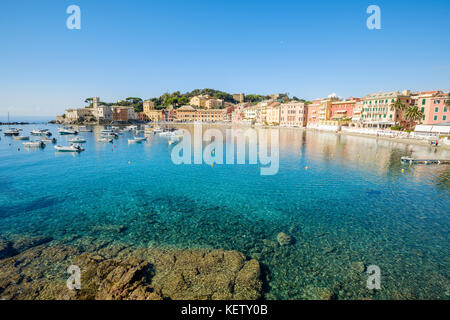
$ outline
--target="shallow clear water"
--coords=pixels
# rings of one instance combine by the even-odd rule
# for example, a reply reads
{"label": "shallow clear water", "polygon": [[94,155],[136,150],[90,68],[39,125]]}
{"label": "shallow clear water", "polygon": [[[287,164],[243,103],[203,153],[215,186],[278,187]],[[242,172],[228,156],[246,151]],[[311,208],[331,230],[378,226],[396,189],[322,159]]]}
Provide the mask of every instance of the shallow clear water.
{"label": "shallow clear water", "polygon": [[[6,238],[21,235],[44,235],[75,243],[78,237],[90,237],[94,240],[121,241],[138,247],[151,245],[234,249],[259,260],[264,267],[265,297],[269,299],[301,299],[310,297],[311,288],[329,288],[338,299],[355,299],[371,297],[377,299],[435,298],[450,299],[450,166],[417,165],[411,167],[400,164],[400,157],[409,154],[412,146],[414,156],[449,158],[450,152],[371,138],[358,137],[292,129],[279,129],[280,157],[278,175],[262,176],[258,165],[176,165],[172,163],[167,139],[155,136],[144,144],[127,144],[131,134],[125,134],[111,144],[97,143],[99,127],[96,132],[79,134],[88,139],[85,152],[78,154],[55,153],[52,144],[41,150],[25,150],[21,143],[1,134],[0,149],[0,235]],[[382,290],[371,292],[366,288],[367,275],[355,271],[355,263],[380,266]],[[279,232],[286,232],[295,239],[295,243],[281,247],[273,246]],[[128,228],[125,232],[100,231],[96,226],[121,225]],[[66,144],[66,137],[57,135],[57,126],[49,126],[60,144]],[[26,135],[36,126],[31,125],[21,127]]]}

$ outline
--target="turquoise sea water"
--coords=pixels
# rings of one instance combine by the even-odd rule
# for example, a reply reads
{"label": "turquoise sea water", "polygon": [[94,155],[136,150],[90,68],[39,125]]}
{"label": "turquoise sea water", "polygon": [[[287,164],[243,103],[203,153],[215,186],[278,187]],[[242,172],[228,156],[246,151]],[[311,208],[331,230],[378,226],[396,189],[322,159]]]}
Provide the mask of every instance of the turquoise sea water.
{"label": "turquoise sea water", "polygon": [[[90,237],[94,240],[115,241],[140,247],[149,245],[233,249],[258,259],[263,266],[265,283],[264,294],[266,299],[309,299],[315,288],[328,288],[337,299],[410,299],[450,298],[450,166],[419,165],[410,167],[400,164],[400,157],[409,154],[411,146],[413,156],[449,158],[450,152],[371,138],[349,136],[294,129],[279,129],[279,173],[272,176],[261,176],[259,165],[176,165],[172,163],[167,139],[154,135],[144,144],[127,144],[131,134],[124,134],[112,144],[96,143],[100,128],[93,133],[81,133],[87,140],[86,151],[79,154],[55,153],[52,144],[41,150],[26,150],[21,143],[1,134],[0,149],[0,235],[5,238],[23,235],[49,236],[75,243],[78,237]],[[381,290],[371,293],[366,287],[367,276],[354,266],[378,265],[381,270]],[[292,245],[280,247],[274,246],[278,232],[285,232],[295,239]],[[104,225],[120,225],[128,228],[123,232],[99,231]],[[66,137],[57,135],[57,126],[49,126],[60,144],[66,144]],[[40,126],[22,126],[24,135]]]}

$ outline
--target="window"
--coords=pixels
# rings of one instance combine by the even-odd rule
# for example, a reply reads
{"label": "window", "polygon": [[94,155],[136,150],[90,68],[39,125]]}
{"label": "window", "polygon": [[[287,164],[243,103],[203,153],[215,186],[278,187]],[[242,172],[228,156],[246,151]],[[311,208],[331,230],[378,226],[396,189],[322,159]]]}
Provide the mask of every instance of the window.
{"label": "window", "polygon": [[439,111],[439,107],[435,107],[435,112],[438,112]]}
{"label": "window", "polygon": [[424,106],[423,108],[422,106],[421,111],[424,112],[425,110]]}
{"label": "window", "polygon": [[392,118],[392,113],[390,116],[391,120]]}
{"label": "window", "polygon": [[447,112],[447,107],[444,107],[444,112]]}
{"label": "window", "polygon": [[426,101],[426,99],[423,99],[422,101],[422,105],[425,105]]}
{"label": "window", "polygon": [[435,122],[437,119],[437,115],[435,115],[434,118]]}
{"label": "window", "polygon": [[444,115],[442,120],[446,120],[446,115]]}

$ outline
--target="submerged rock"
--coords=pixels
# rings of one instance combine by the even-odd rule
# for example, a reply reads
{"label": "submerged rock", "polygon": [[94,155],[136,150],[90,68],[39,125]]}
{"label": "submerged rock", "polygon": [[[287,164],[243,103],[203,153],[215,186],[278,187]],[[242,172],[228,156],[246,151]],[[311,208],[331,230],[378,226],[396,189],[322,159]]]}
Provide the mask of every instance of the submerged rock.
{"label": "submerged rock", "polygon": [[3,259],[9,257],[14,254],[14,250],[12,247],[12,243],[8,241],[2,240],[0,240],[0,259]]}
{"label": "submerged rock", "polygon": [[305,300],[330,300],[334,299],[334,295],[332,291],[330,289],[326,288],[317,287],[311,286],[307,286],[303,295]]}
{"label": "submerged rock", "polygon": [[363,273],[365,270],[365,266],[363,262],[352,262],[350,266],[351,270],[358,273]]}
{"label": "submerged rock", "polygon": [[[42,245],[33,247],[7,259],[0,260],[0,298],[7,299],[88,299],[115,300],[204,299],[230,299],[251,300],[260,298],[262,289],[260,266],[256,259],[248,260],[242,253],[235,251],[194,249],[190,250],[154,248],[145,248],[134,250],[120,249],[119,254],[109,247],[101,248],[93,252],[82,253],[75,247],[58,244],[51,246]],[[78,265],[81,271],[81,290],[69,290],[65,284],[69,276],[66,272],[69,265]]]}
{"label": "submerged rock", "polygon": [[288,245],[292,243],[292,237],[283,232],[280,232],[277,236],[277,240],[280,246]]}

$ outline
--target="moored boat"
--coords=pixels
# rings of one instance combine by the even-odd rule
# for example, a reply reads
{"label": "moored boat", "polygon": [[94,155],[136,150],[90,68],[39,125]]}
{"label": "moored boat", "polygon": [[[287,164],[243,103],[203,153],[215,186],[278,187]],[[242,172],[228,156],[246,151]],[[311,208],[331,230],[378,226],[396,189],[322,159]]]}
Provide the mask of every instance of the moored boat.
{"label": "moored boat", "polygon": [[89,128],[85,126],[80,126],[79,128],[79,132],[91,132],[93,131],[92,128]]}
{"label": "moored boat", "polygon": [[40,141],[33,141],[31,142],[25,142],[23,143],[24,147],[33,148],[44,148],[46,146],[44,142]]}
{"label": "moored boat", "polygon": [[75,138],[67,140],[71,143],[86,143],[86,140],[82,138],[78,137]]}
{"label": "moored boat", "polygon": [[78,131],[72,129],[64,128],[59,128],[58,131],[61,135],[74,135],[78,134]]}
{"label": "moored boat", "polygon": [[111,143],[113,142],[113,139],[111,138],[101,137],[103,138],[100,138],[97,140],[98,142]]}
{"label": "moored boat", "polygon": [[13,139],[16,140],[29,140],[29,137],[27,136],[23,136],[17,135],[19,136],[13,136]]}
{"label": "moored boat", "polygon": [[20,132],[19,133],[19,129],[11,128],[9,129],[5,131],[4,130],[4,135],[7,136],[18,136]]}
{"label": "moored boat", "polygon": [[69,146],[62,146],[58,145],[54,147],[56,151],[61,152],[79,152],[84,151],[84,148],[77,144],[73,144]]}
{"label": "moored boat", "polygon": [[47,129],[36,129],[31,131],[31,135],[38,136],[50,136],[53,134]]}
{"label": "moored boat", "polygon": [[51,138],[51,139],[47,137],[45,137],[40,140],[44,143],[51,143],[55,144],[57,141],[57,139],[55,138]]}

